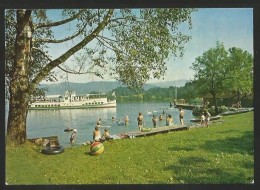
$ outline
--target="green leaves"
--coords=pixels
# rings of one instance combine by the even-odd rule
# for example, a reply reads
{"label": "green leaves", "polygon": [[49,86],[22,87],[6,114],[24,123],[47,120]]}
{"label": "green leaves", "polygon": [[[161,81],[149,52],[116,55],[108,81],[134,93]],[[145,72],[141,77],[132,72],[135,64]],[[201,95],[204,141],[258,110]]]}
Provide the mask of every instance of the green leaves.
{"label": "green leaves", "polygon": [[204,52],[202,56],[197,57],[191,68],[195,71],[195,78],[194,82],[197,87],[199,92],[203,96],[208,93],[211,93],[213,97],[222,93],[226,94],[236,92],[247,94],[251,93],[253,89],[253,59],[252,55],[245,51],[239,48],[233,47],[227,50],[225,48],[223,43],[217,42],[215,48],[210,48],[208,51]]}
{"label": "green leaves", "polygon": [[[183,22],[185,22],[190,19],[190,13],[195,10],[189,9],[143,9],[139,10],[123,10],[118,13],[118,18],[113,18],[108,28],[116,40],[112,42],[114,49],[116,49],[114,69],[116,78],[125,84],[134,88],[140,88],[147,81],[151,78],[158,78],[158,79],[164,75],[166,70],[166,66],[165,62],[170,55],[177,56],[181,56],[183,52],[183,46],[190,38],[178,31],[178,25]],[[110,27],[111,24],[114,27]]]}

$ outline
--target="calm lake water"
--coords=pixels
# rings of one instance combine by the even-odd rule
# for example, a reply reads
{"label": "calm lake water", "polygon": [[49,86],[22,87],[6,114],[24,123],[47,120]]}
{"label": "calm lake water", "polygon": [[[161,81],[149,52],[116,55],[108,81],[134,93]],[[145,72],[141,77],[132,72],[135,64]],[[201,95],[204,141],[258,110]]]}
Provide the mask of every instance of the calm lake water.
{"label": "calm lake water", "polygon": [[[103,133],[106,126],[109,130],[111,135],[138,130],[137,123],[137,117],[139,112],[142,112],[144,117],[144,127],[152,127],[152,116],[148,115],[146,111],[157,111],[158,114],[164,112],[172,115],[174,120],[174,124],[179,124],[179,120],[178,117],[179,113],[178,109],[174,108],[169,108],[169,103],[165,102],[138,102],[134,103],[132,102],[130,103],[117,103],[117,108],[106,108],[84,109],[72,109],[50,110],[29,110],[27,118],[27,138],[33,138],[51,136],[58,136],[60,144],[66,147],[70,146],[69,139],[72,132],[64,132],[64,129],[68,127],[78,129],[77,136],[75,145],[80,145],[85,142],[92,139],[92,134],[98,118],[102,119],[101,133]],[[129,118],[129,124],[125,126],[117,125],[115,121],[111,121],[113,116],[117,119],[123,119],[127,115]],[[189,124],[192,117],[192,111],[188,110],[185,110],[185,115],[184,120],[185,124]],[[158,127],[165,126],[165,119],[158,122]],[[8,115],[8,108],[6,108],[6,122]]]}

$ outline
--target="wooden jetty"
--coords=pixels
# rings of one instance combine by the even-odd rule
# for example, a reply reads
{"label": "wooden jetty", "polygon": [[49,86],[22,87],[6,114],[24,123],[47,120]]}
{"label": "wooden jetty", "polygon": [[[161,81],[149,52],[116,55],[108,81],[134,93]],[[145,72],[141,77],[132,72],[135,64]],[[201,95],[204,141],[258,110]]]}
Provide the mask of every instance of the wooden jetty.
{"label": "wooden jetty", "polygon": [[174,131],[178,131],[187,130],[190,128],[188,126],[176,125],[172,126],[170,126],[158,127],[151,128],[151,130],[149,131],[142,131],[138,130],[138,131],[129,132],[127,133],[130,138],[132,137],[130,136],[138,137],[142,137],[154,135],[159,134],[166,133]]}
{"label": "wooden jetty", "polygon": [[[148,131],[143,131],[143,132],[138,130],[136,131],[126,133],[126,138],[141,137],[149,136],[153,135],[166,133],[170,132],[179,131],[188,130],[194,128],[201,128],[206,127],[199,124],[190,124],[186,125],[181,125],[165,126],[161,127],[149,128],[152,130]],[[218,123],[220,124],[224,122],[223,120],[217,120],[213,121],[210,121],[209,125],[213,123]]]}

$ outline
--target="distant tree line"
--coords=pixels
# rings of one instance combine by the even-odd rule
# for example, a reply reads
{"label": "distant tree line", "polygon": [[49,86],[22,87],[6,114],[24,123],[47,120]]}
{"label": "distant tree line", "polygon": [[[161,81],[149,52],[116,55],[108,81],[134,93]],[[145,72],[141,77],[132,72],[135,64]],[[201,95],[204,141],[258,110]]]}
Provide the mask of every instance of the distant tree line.
{"label": "distant tree line", "polygon": [[181,99],[186,99],[189,101],[191,101],[197,97],[196,93],[194,93],[194,91],[193,87],[190,82],[187,82],[184,87],[179,87],[171,86],[167,88],[154,87],[147,90],[142,89],[138,91],[134,91],[126,87],[119,87],[113,90],[109,94],[109,98],[111,98],[112,94],[112,92],[115,92],[117,101],[167,101],[171,102],[172,100],[176,98]]}
{"label": "distant tree line", "polygon": [[[171,86],[167,88],[154,87],[147,90],[142,89],[142,90],[136,92],[126,87],[118,87],[110,92],[108,94],[108,98],[113,99],[112,94],[114,91],[116,95],[116,99],[118,102],[135,101],[162,101],[173,102],[174,99],[184,99],[187,103],[194,104],[201,104],[201,98],[203,98],[210,102],[209,106],[214,106],[214,100],[210,94],[201,95],[199,91],[195,86],[193,81],[185,83],[185,86],[179,87]],[[237,101],[237,94],[233,92],[228,92],[220,95],[217,99],[218,104],[230,107],[231,105]],[[242,101],[242,106],[247,107],[253,107],[253,98],[252,94],[248,95],[246,94],[240,98],[241,103]]]}

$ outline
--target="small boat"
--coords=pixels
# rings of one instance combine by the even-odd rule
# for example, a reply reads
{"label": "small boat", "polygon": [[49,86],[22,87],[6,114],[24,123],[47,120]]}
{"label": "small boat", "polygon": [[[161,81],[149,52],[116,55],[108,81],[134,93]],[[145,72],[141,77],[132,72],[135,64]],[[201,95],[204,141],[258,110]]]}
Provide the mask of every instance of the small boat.
{"label": "small boat", "polygon": [[[218,116],[212,116],[210,117],[210,121],[215,120],[217,120],[221,118],[223,116],[219,115],[216,115]],[[200,122],[201,120],[201,118],[193,118],[195,119],[190,119],[191,122]]]}
{"label": "small boat", "polygon": [[67,128],[63,130],[65,131],[63,132],[69,132],[74,130],[74,128]]}

